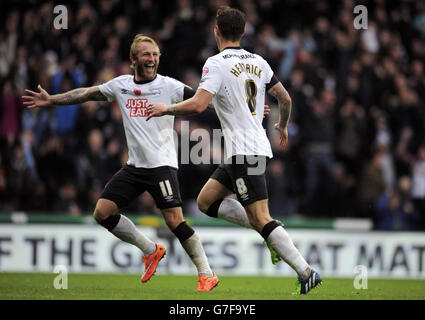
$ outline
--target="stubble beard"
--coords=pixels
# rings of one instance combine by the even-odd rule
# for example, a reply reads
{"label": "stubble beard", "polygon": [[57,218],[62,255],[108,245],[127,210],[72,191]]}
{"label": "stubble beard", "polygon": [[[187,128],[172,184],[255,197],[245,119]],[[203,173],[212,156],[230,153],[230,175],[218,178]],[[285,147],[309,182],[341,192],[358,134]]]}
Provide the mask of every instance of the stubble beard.
{"label": "stubble beard", "polygon": [[154,72],[152,76],[151,75],[146,73],[145,71],[145,67],[141,63],[137,63],[135,67],[137,74],[143,81],[147,81],[152,80],[154,79],[157,73],[157,65],[155,65],[154,70]]}

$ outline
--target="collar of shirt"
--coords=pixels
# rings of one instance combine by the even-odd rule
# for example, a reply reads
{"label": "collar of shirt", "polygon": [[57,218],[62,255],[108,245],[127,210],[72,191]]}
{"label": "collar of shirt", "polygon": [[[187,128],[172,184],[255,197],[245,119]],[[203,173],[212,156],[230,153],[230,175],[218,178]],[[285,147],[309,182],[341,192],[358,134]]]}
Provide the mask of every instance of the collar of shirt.
{"label": "collar of shirt", "polygon": [[239,46],[234,46],[236,47],[227,47],[222,50],[223,51],[227,49],[243,49]]}
{"label": "collar of shirt", "polygon": [[133,76],[134,83],[139,84],[145,84],[151,82],[153,82],[157,77],[157,75],[155,75],[155,78],[151,80],[141,80],[139,81],[135,79],[135,76]]}

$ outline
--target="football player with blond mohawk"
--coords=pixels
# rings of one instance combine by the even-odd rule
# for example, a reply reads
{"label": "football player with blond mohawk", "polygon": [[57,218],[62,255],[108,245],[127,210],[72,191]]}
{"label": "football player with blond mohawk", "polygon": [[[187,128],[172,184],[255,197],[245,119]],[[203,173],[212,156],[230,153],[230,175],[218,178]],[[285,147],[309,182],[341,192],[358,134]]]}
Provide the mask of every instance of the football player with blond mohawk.
{"label": "football player with blond mohawk", "polygon": [[141,278],[143,283],[148,281],[155,272],[158,264],[167,251],[163,245],[155,243],[138,230],[130,219],[118,212],[145,191],[151,194],[162,214],[168,227],[176,236],[197,269],[198,273],[197,291],[210,291],[220,282],[217,276],[211,269],[202,245],[197,233],[184,220],[181,206],[182,204],[177,176],[178,164],[173,135],[174,123],[174,116],[167,116],[146,122],[148,104],[157,102],[176,103],[194,96],[194,90],[175,79],[157,74],[160,55],[160,48],[153,39],[142,34],[138,34],[134,38],[130,51],[130,59],[134,74],[119,76],[101,85],[84,88],[78,88],[58,95],[50,95],[39,85],[39,92],[25,90],[29,95],[23,96],[24,104],[29,108],[79,104],[88,101],[117,101],[121,111],[128,148],[128,163],[116,173],[105,186],[94,211],[94,217],[97,222],[121,240],[134,245],[142,251],[145,268]]}

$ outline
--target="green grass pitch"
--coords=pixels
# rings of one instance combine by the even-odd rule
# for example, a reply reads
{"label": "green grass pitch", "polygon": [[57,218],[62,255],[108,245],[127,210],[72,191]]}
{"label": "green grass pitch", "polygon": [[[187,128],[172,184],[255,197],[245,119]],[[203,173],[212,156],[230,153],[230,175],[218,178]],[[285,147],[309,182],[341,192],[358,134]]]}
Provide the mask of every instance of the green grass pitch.
{"label": "green grass pitch", "polygon": [[353,285],[353,279],[331,278],[323,278],[323,285],[311,291],[308,295],[300,296],[293,295],[295,287],[295,278],[232,276],[221,276],[219,285],[210,292],[196,292],[197,276],[156,275],[147,283],[141,284],[139,274],[68,274],[68,289],[56,290],[53,284],[57,274],[51,273],[8,273],[2,272],[0,276],[0,300],[7,300],[63,300],[204,300],[363,300],[425,300],[425,280],[368,279],[368,289],[355,289]]}

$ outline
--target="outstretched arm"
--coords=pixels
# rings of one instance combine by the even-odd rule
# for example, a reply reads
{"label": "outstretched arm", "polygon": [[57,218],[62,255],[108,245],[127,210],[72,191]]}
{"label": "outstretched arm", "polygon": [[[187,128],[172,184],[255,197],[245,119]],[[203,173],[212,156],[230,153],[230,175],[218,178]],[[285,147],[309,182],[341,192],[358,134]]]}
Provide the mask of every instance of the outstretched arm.
{"label": "outstretched arm", "polygon": [[288,92],[279,81],[272,87],[268,91],[268,93],[275,97],[278,101],[279,113],[279,122],[275,124],[275,129],[279,131],[281,139],[280,144],[284,149],[288,142],[288,134],[287,127],[289,120],[291,112],[292,106],[292,102]]}
{"label": "outstretched arm", "polygon": [[26,89],[24,90],[31,95],[27,96],[22,96],[23,100],[24,100],[23,104],[29,108],[44,107],[59,105],[70,105],[79,104],[90,100],[95,101],[106,101],[107,99],[100,91],[98,86],[87,87],[83,88],[79,88],[60,94],[50,95],[38,84],[39,93]]}

